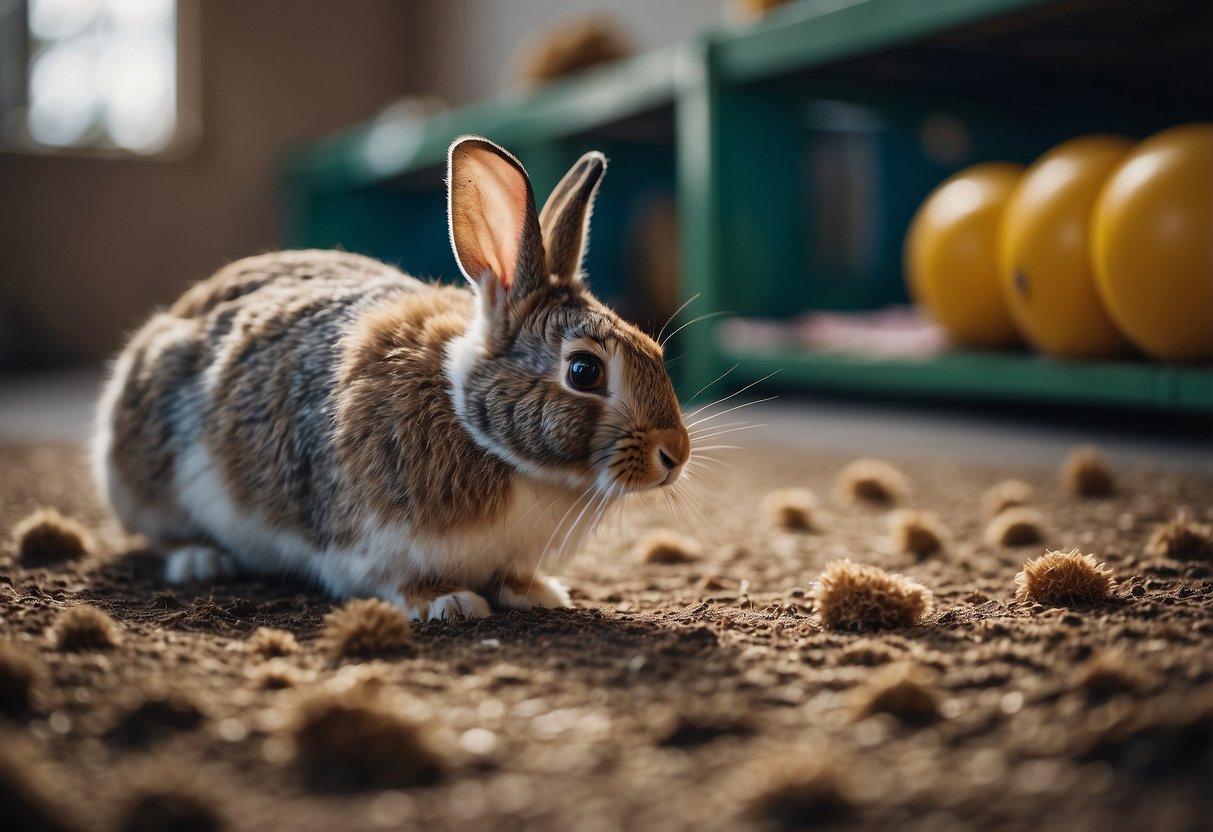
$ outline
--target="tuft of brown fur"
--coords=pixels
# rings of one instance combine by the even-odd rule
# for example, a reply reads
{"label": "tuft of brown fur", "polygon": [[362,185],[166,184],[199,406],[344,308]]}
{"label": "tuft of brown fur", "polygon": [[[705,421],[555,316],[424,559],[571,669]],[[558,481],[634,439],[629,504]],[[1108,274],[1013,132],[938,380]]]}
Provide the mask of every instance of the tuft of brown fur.
{"label": "tuft of brown fur", "polygon": [[1020,480],[1008,479],[995,484],[984,493],[982,499],[982,511],[984,516],[993,519],[1006,510],[1030,505],[1033,498],[1033,491],[1030,485]]}
{"label": "tuft of brown fur", "polygon": [[72,518],[67,517],[52,509],[40,509],[18,523],[13,530],[13,547],[21,562],[27,566],[40,566],[84,557],[92,553],[95,547],[92,535],[86,528]]}
{"label": "tuft of brown fur", "polygon": [[1048,606],[1060,606],[1096,603],[1107,599],[1111,590],[1112,572],[1090,554],[1082,554],[1076,549],[1069,552],[1050,551],[1038,558],[1028,561],[1015,579],[1017,587],[1016,599],[1022,602],[1033,602]]}
{"label": "tuft of brown fur", "polygon": [[896,551],[913,554],[920,559],[931,555],[943,549],[945,540],[948,535],[947,530],[935,514],[931,512],[910,510],[898,510],[890,516],[890,538]]}
{"label": "tuft of brown fur", "polygon": [[1045,537],[1043,516],[1035,509],[1028,507],[1013,507],[1005,510],[994,517],[986,527],[984,536],[987,544],[991,546],[1016,547],[1031,545],[1042,542]]}
{"label": "tuft of brown fur", "polygon": [[909,490],[908,480],[897,468],[882,460],[865,458],[852,461],[841,470],[836,480],[834,494],[839,503],[850,506],[860,506],[891,507],[905,500]]}
{"label": "tuft of brown fur", "polygon": [[335,658],[348,657],[362,657],[403,651],[410,647],[412,631],[410,622],[404,611],[396,606],[380,599],[366,598],[351,601],[327,614],[321,641],[323,648]]}
{"label": "tuft of brown fur", "polygon": [[581,71],[600,64],[609,63],[626,56],[632,50],[624,37],[608,22],[596,17],[586,17],[563,24],[547,33],[536,43],[528,48],[522,61],[521,79],[526,83],[538,84]]}
{"label": "tuft of brown fur", "polygon": [[1149,680],[1138,663],[1121,651],[1105,651],[1093,657],[1078,667],[1073,673],[1073,686],[1083,692],[1090,701],[1103,701],[1122,694],[1137,694],[1149,688]]}
{"label": "tuft of brown fur", "polygon": [[773,753],[736,773],[731,785],[738,793],[738,801],[746,818],[779,829],[827,828],[853,820],[857,814],[857,807],[840,778],[840,773],[847,770],[833,754],[793,752],[782,754]]}
{"label": "tuft of brown fur", "polygon": [[129,797],[116,827],[117,832],[218,832],[226,827],[224,819],[215,807],[213,798],[195,793],[188,789],[157,786],[138,790],[133,796]]}
{"label": "tuft of brown fur", "polygon": [[1107,462],[1098,449],[1093,446],[1085,446],[1075,449],[1063,462],[1060,469],[1061,482],[1068,492],[1075,496],[1086,498],[1101,498],[1113,495],[1116,490],[1115,478]]}
{"label": "tuft of brown fur", "polygon": [[803,488],[784,488],[771,493],[764,499],[764,510],[772,525],[780,529],[797,532],[810,532],[816,530],[815,516],[818,504],[816,496],[811,490]]}
{"label": "tuft of brown fur", "polygon": [[638,559],[644,563],[671,565],[686,563],[698,560],[702,555],[702,549],[698,543],[692,539],[668,530],[659,529],[651,532],[641,539],[636,549]]}
{"label": "tuft of brown fur", "polygon": [[916,725],[925,725],[939,718],[939,696],[934,683],[934,674],[917,665],[909,663],[898,663],[873,673],[869,680],[855,692],[853,700],[854,715],[857,720],[878,714],[888,714],[907,724]]}
{"label": "tuft of brown fur", "polygon": [[26,832],[67,832],[81,827],[67,819],[61,808],[61,803],[51,796],[54,791],[50,772],[44,772],[36,762],[36,753],[23,736],[0,736],[0,814],[4,828]]}
{"label": "tuft of brown fur", "polygon": [[1170,521],[1155,528],[1145,550],[1153,556],[1180,560],[1199,561],[1213,561],[1213,526],[1197,523],[1181,513]]}
{"label": "tuft of brown fur", "polygon": [[27,714],[31,709],[36,692],[45,674],[44,667],[35,655],[13,642],[0,640],[0,716],[18,718]]}
{"label": "tuft of brown fur", "polygon": [[297,686],[302,680],[302,675],[298,670],[281,658],[271,658],[260,666],[254,669],[248,674],[256,686],[265,690],[281,690]]}
{"label": "tuft of brown fur", "polygon": [[372,686],[359,685],[340,692],[324,691],[310,696],[298,703],[289,728],[296,763],[309,787],[332,790],[403,788],[433,783],[441,776],[443,765],[421,725],[409,721],[383,702]]}
{"label": "tuft of brown fur", "polygon": [[50,632],[52,642],[57,649],[67,651],[102,650],[116,646],[122,640],[122,631],[120,625],[101,609],[86,603],[62,610],[52,626]]}
{"label": "tuft of brown fur", "polygon": [[856,563],[845,559],[830,563],[814,585],[812,593],[816,608],[824,625],[832,629],[858,631],[866,631],[910,627],[921,623],[933,608],[933,596],[929,589],[904,576],[888,573],[876,566]]}
{"label": "tuft of brown fur", "polygon": [[266,658],[274,658],[293,654],[298,651],[299,646],[294,634],[286,630],[264,627],[259,627],[250,636],[246,644],[247,650]]}

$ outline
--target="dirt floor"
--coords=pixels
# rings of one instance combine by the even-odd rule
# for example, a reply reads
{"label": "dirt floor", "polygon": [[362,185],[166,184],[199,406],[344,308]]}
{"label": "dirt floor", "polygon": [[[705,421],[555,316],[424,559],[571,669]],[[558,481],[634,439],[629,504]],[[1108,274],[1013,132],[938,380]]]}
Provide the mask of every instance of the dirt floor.
{"label": "dirt floor", "polygon": [[[97,531],[98,554],[39,567],[0,554],[0,637],[33,661],[28,703],[19,661],[8,644],[0,657],[0,813],[18,821],[6,829],[766,829],[766,826],[922,829],[1213,829],[1213,562],[1147,555],[1145,542],[1179,510],[1213,523],[1213,480],[1149,469],[1117,470],[1117,495],[1093,500],[1067,496],[1054,471],[982,469],[942,461],[891,459],[908,476],[909,506],[935,511],[950,531],[944,551],[919,560],[889,544],[888,517],[882,511],[844,508],[831,500],[834,478],[847,459],[756,448],[678,505],[639,496],[604,522],[592,546],[562,571],[575,590],[576,610],[508,614],[470,623],[432,623],[414,628],[411,647],[365,660],[334,660],[324,648],[324,617],[333,608],[322,594],[304,587],[250,580],[196,590],[168,589],[161,580],[161,563],[152,553],[128,550],[94,502],[82,453],[73,447],[0,447],[0,533],[39,506],[57,507]],[[824,629],[815,613],[811,586],[828,562],[845,557],[904,573],[934,591],[935,609],[920,626],[859,635]],[[1047,548],[1094,552],[1116,576],[1109,600],[1075,609],[1015,601],[1015,573]],[[1045,543],[1007,549],[983,543],[982,491],[1005,477],[1020,477],[1046,519]],[[104,648],[58,649],[48,633],[64,609],[88,601],[118,621],[118,644]],[[816,533],[773,529],[761,502],[775,488],[803,485],[819,495]],[[633,551],[640,536],[652,527],[690,532],[703,549],[688,563],[646,563]],[[258,626],[290,631],[299,649],[268,659],[248,638]]]}

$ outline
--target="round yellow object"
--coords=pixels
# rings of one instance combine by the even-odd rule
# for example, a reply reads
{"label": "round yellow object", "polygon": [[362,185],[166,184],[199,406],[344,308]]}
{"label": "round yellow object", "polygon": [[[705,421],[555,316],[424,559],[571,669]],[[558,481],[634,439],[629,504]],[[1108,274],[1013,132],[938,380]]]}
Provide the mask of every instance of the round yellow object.
{"label": "round yellow object", "polygon": [[916,302],[960,344],[978,347],[997,347],[1018,344],[1018,337],[999,290],[996,266],[996,242],[1001,214],[1024,169],[1020,166],[1006,163],[983,163],[958,172],[935,189],[922,204],[912,222],[906,238],[904,257],[910,291]]}
{"label": "round yellow object", "polygon": [[998,245],[999,276],[1003,294],[1014,322],[1025,339],[1040,351],[1059,358],[1094,358],[1118,355],[1128,350],[1128,344],[1114,325],[1096,291],[1090,252],[1091,211],[1105,181],[1133,146],[1130,140],[1116,136],[1086,136],[1059,144],[1029,167],[1012,197],[1003,216]]}
{"label": "round yellow object", "polygon": [[1151,356],[1172,362],[1213,358],[1213,124],[1190,124],[1166,130],[1142,142],[1123,161],[1106,184],[1094,209],[1092,248],[1097,288],[1112,318],[1130,340]]}

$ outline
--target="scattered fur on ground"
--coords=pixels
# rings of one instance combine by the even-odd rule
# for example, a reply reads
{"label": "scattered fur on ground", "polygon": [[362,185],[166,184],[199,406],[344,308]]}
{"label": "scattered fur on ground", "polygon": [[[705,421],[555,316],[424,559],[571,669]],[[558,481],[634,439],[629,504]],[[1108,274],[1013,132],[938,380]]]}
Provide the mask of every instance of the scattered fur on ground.
{"label": "scattered fur on ground", "polygon": [[258,627],[249,638],[247,644],[249,650],[265,658],[283,657],[296,653],[300,647],[293,633],[285,630],[266,627]]}
{"label": "scattered fur on ground", "polygon": [[909,491],[908,480],[900,470],[884,460],[863,458],[847,464],[839,473],[835,483],[834,492],[836,501],[845,506],[863,506],[887,508],[905,501]]}
{"label": "scattered fur on ground", "polygon": [[[52,811],[64,828],[103,832],[119,829],[136,798],[153,787],[202,799],[233,832],[422,829],[565,830],[569,829],[760,830],[779,826],[953,832],[976,829],[1197,829],[1213,810],[1213,738],[1213,592],[1213,563],[1170,557],[1147,546],[1156,525],[1184,513],[1193,524],[1213,524],[1213,476],[1144,465],[1124,467],[1116,494],[1104,500],[1073,499],[1053,470],[907,458],[890,459],[914,482],[913,506],[936,514],[948,529],[947,556],[911,559],[888,546],[889,519],[882,511],[836,511],[811,535],[772,527],[763,502],[771,492],[796,486],[827,495],[847,457],[782,448],[753,448],[711,489],[690,480],[676,507],[659,490],[612,509],[577,559],[543,566],[572,586],[573,609],[505,612],[482,620],[414,624],[410,650],[334,660],[324,638],[326,616],[339,605],[307,585],[246,575],[212,586],[168,587],[160,557],[127,544],[92,498],[84,453],[74,448],[0,445],[0,536],[40,505],[55,505],[90,528],[99,542],[93,556],[32,566],[10,556],[0,564],[0,756],[18,760],[19,785],[0,763],[0,826],[31,829]],[[1016,598],[1015,574],[1045,546],[1016,550],[985,542],[980,494],[1004,479],[1023,480],[1049,515],[1048,543],[1098,554],[1117,577],[1104,600],[1056,607]],[[301,759],[295,736],[305,704],[348,696],[421,730],[441,776],[383,787],[356,743],[345,745],[354,762],[333,758],[329,772],[351,772],[355,788],[327,784],[323,750]],[[936,609],[917,626],[858,633],[826,627],[815,605],[813,583],[829,563],[843,558],[904,575],[932,591]],[[58,651],[47,634],[63,611],[82,603],[106,612],[122,629],[123,641],[104,651]],[[939,713],[926,724],[907,719],[907,699],[865,709],[908,666],[929,676]],[[692,562],[647,566],[635,559],[640,539],[657,528],[693,536],[701,551]],[[292,633],[297,650],[272,658],[251,647],[259,627]],[[10,671],[9,649],[32,661],[32,682]],[[26,782],[36,782],[34,823],[20,808]],[[132,775],[149,771],[180,774],[162,785]],[[2,704],[13,680],[21,703],[10,711]]]}
{"label": "scattered fur on ground", "polygon": [[325,790],[360,790],[380,788],[405,788],[432,784],[440,776],[443,766],[422,726],[402,716],[369,687],[356,686],[338,693],[325,691],[307,696],[295,706],[290,731],[295,761],[309,787]]}
{"label": "scattered fur on ground", "polygon": [[1101,498],[1110,496],[1116,492],[1116,480],[1108,462],[1097,448],[1090,446],[1084,446],[1076,449],[1064,460],[1060,469],[1061,482],[1070,494],[1084,498]]}
{"label": "scattered fur on ground", "polygon": [[1015,578],[1017,599],[1049,606],[1096,603],[1107,599],[1111,591],[1112,581],[1112,571],[1090,554],[1084,554],[1077,549],[1067,552],[1051,551],[1024,564],[1023,569]]}
{"label": "scattered fur on ground", "polygon": [[919,624],[933,609],[932,593],[926,587],[902,575],[889,573],[873,565],[860,564],[844,559],[827,565],[825,570],[814,585],[812,596],[817,610],[825,626],[835,630],[866,631],[909,627]]}
{"label": "scattered fur on ground", "polygon": [[989,488],[982,496],[982,512],[988,519],[992,519],[1008,509],[1031,505],[1033,498],[1033,491],[1030,485],[1021,480],[1013,479],[1006,479]]}
{"label": "scattered fur on ground", "polygon": [[1155,556],[1180,560],[1201,561],[1213,561],[1213,525],[1194,522],[1185,515],[1181,514],[1170,521],[1157,527],[1151,536],[1146,548],[1149,553]]}
{"label": "scattered fur on ground", "polygon": [[688,536],[665,529],[657,529],[648,534],[637,545],[637,559],[644,563],[667,565],[683,564],[698,560],[702,554],[702,549],[698,542]]}
{"label": "scattered fur on ground", "polygon": [[817,498],[811,490],[802,488],[786,488],[769,493],[764,502],[764,510],[774,527],[795,532],[810,532],[816,530]]}
{"label": "scattered fur on ground", "polygon": [[915,664],[907,662],[886,667],[872,675],[871,679],[855,693],[854,708],[856,717],[861,719],[878,714],[887,714],[906,724],[924,725],[939,719],[939,697],[935,684],[935,674]]}
{"label": "scattered fur on ground", "polygon": [[890,538],[895,551],[909,553],[921,559],[941,551],[944,547],[948,532],[936,515],[931,512],[904,509],[893,512],[890,516]]}
{"label": "scattered fur on ground", "polygon": [[38,687],[45,675],[42,663],[35,653],[8,640],[0,641],[0,715],[15,718],[21,717],[29,711]]}
{"label": "scattered fur on ground", "polygon": [[1033,545],[1043,542],[1045,538],[1045,522],[1040,512],[1032,507],[1008,507],[993,517],[986,526],[984,537],[987,544],[991,546],[1012,547],[1021,547]]}
{"label": "scattered fur on ground", "polygon": [[122,639],[121,627],[107,614],[93,605],[81,604],[64,609],[53,623],[50,634],[56,649],[67,651],[105,650],[116,646]]}
{"label": "scattered fur on ground", "polygon": [[321,640],[327,651],[335,658],[350,657],[364,657],[407,650],[410,646],[412,637],[412,627],[407,615],[400,607],[375,598],[351,600],[327,616]]}
{"label": "scattered fur on ground", "polygon": [[90,554],[95,546],[92,534],[77,521],[52,509],[40,509],[22,520],[13,529],[12,536],[14,552],[23,564],[29,566],[52,564],[60,561],[81,558]]}

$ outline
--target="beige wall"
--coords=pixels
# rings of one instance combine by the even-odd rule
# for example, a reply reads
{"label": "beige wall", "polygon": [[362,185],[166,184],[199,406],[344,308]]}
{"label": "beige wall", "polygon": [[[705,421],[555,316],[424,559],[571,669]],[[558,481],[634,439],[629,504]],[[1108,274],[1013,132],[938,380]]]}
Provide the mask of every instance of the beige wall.
{"label": "beige wall", "polygon": [[138,323],[154,303],[171,301],[185,286],[227,261],[274,246],[278,238],[275,180],[278,157],[291,140],[323,134],[369,116],[393,97],[409,90],[414,77],[410,5],[394,0],[326,0],[186,0],[199,4],[203,136],[197,149],[182,161],[124,160],[0,153],[0,301],[14,303],[26,327],[43,334],[58,361],[92,361],[117,349],[123,331]]}
{"label": "beige wall", "polygon": [[123,333],[139,323],[154,304],[170,302],[188,285],[230,260],[274,247],[279,241],[275,180],[282,151],[294,141],[322,135],[369,117],[397,95],[428,91],[457,104],[490,97],[511,82],[515,49],[547,27],[587,13],[610,13],[640,50],[662,45],[720,20],[722,0],[432,0],[180,0],[198,13],[203,137],[195,151],[180,161],[47,156],[0,152],[0,366],[4,360],[7,321],[16,315],[24,329],[36,333],[40,351],[59,363],[95,361],[116,351]]}

